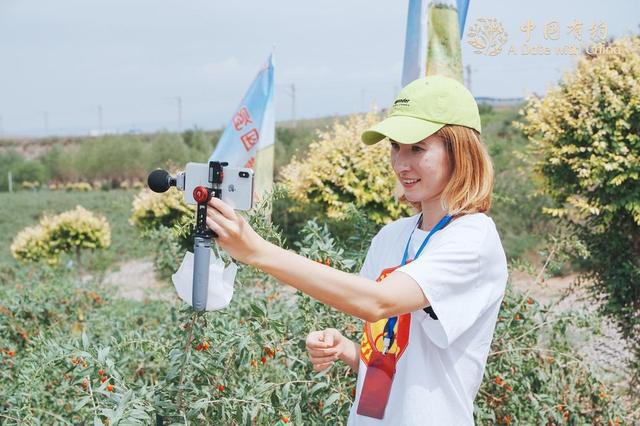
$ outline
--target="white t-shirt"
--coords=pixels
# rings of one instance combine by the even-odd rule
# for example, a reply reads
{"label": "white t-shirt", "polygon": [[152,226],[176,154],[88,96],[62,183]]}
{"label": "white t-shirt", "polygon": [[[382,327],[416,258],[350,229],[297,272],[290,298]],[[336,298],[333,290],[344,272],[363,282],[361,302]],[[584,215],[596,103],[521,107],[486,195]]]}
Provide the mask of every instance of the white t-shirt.
{"label": "white t-shirt", "polygon": [[[508,275],[506,258],[493,219],[482,213],[462,215],[433,235],[418,259],[397,269],[413,278],[423,291],[438,319],[434,320],[421,309],[398,317],[396,327],[396,341],[390,349],[398,357],[395,374],[383,420],[356,414],[372,345],[382,349],[381,333],[386,319],[373,324],[366,324],[362,339],[356,395],[348,421],[348,426],[379,425],[473,425],[473,402],[481,383]],[[409,249],[408,258],[412,259],[428,233],[416,228],[419,215],[395,221],[383,227],[373,239],[360,274],[372,280],[379,280],[391,273],[401,262],[406,243],[411,233],[415,228]]]}

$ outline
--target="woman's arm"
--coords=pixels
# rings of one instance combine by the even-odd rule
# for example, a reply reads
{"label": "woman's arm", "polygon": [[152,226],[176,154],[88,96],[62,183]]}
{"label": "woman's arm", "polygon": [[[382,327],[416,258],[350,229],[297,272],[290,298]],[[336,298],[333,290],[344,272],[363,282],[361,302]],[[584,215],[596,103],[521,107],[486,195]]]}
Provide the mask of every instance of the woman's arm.
{"label": "woman's arm", "polygon": [[343,272],[321,264],[284,249],[264,240],[250,227],[248,223],[229,206],[217,198],[213,198],[209,204],[207,224],[218,236],[216,242],[233,258],[256,267],[279,280],[294,287],[320,301],[346,313],[371,322],[423,308],[430,305],[417,283],[409,276],[400,272],[393,273],[378,285],[366,278]]}

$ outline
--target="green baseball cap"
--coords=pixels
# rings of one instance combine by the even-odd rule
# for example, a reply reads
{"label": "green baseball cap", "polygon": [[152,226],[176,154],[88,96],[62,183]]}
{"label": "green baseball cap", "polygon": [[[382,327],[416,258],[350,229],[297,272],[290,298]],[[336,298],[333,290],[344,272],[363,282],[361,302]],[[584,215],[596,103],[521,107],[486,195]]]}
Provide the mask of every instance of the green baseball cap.
{"label": "green baseball cap", "polygon": [[481,125],[478,107],[474,97],[464,85],[454,79],[442,76],[427,76],[413,81],[402,89],[391,108],[389,116],[379,123],[362,133],[361,138],[364,143],[369,145],[374,144],[386,138],[405,144],[417,143],[431,135],[447,124],[466,126],[481,132]]}

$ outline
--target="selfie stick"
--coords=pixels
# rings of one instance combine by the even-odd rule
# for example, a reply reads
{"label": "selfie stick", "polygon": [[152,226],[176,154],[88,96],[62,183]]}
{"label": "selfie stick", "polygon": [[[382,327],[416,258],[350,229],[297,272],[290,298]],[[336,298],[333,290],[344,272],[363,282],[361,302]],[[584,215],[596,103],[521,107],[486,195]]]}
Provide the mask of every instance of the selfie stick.
{"label": "selfie stick", "polygon": [[[211,251],[211,239],[218,236],[206,226],[208,200],[212,197],[221,198],[222,191],[221,186],[223,178],[223,167],[229,164],[226,162],[211,161],[209,165],[209,171],[208,180],[211,187],[198,186],[193,189],[193,198],[197,203],[194,248],[194,261],[192,291],[192,305],[195,310],[203,312],[206,308],[206,303],[208,295],[208,287],[209,267]],[[156,170],[149,175],[148,182],[150,188],[156,192],[165,192],[172,185],[176,185],[175,180],[166,171]]]}
{"label": "selfie stick", "polygon": [[229,164],[215,161],[209,162],[209,174],[208,179],[211,185],[211,189],[200,185],[193,189],[193,198],[197,203],[195,233],[194,244],[194,264],[192,294],[192,304],[195,310],[202,311],[206,309],[206,305],[208,289],[209,266],[211,251],[211,239],[218,236],[207,227],[206,223],[208,202],[212,197],[221,198],[222,191],[221,186],[223,178],[223,166]]}

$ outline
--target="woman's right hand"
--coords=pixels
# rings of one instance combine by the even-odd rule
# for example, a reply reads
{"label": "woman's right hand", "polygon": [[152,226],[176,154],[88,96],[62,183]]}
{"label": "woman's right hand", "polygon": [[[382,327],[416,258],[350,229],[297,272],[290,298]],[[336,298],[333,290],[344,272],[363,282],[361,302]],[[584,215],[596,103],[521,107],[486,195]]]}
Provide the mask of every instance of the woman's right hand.
{"label": "woman's right hand", "polygon": [[322,331],[313,331],[309,333],[306,339],[306,348],[315,371],[321,371],[331,366],[343,354],[346,340],[342,334],[337,329],[329,328]]}

